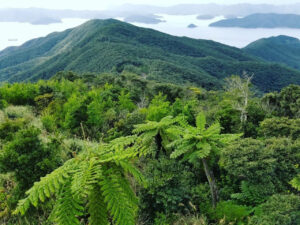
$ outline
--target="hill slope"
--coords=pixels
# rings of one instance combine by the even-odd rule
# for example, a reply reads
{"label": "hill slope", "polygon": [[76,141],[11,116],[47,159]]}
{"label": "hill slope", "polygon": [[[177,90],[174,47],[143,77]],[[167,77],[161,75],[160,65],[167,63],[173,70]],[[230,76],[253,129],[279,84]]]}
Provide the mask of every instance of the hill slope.
{"label": "hill slope", "polygon": [[222,79],[233,74],[241,74],[244,70],[255,74],[254,83],[263,91],[277,90],[291,83],[300,84],[300,72],[275,64],[267,63],[247,54],[242,50],[211,41],[172,36],[154,30],[142,28],[111,19],[109,20],[92,20],[80,26],[63,32],[50,34],[46,37],[30,41],[19,47],[10,48],[0,52],[0,81],[31,81],[49,78],[59,71],[70,70],[80,73],[91,72],[99,73],[104,72],[111,72],[120,73],[124,70],[146,75],[147,79],[152,79],[180,84],[191,82],[206,88],[219,88],[222,84]]}
{"label": "hill slope", "polygon": [[260,13],[256,14],[252,14],[243,18],[239,18],[227,19],[221,20],[214,23],[210,24],[210,26],[215,27],[232,27],[253,28],[300,28],[300,15],[290,14],[277,14],[273,13],[263,14]]}
{"label": "hill slope", "polygon": [[248,53],[261,58],[268,61],[273,62],[283,63],[291,67],[296,69],[300,69],[300,40],[296,38],[281,35],[276,37],[266,38],[261,39],[250,44],[243,49]]}

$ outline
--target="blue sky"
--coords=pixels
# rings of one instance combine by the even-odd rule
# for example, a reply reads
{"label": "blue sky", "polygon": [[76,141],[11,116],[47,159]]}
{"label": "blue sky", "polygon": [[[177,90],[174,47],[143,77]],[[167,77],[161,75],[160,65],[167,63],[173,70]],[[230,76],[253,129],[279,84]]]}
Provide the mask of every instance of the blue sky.
{"label": "blue sky", "polygon": [[141,0],[84,0],[0,0],[0,8],[18,8],[39,7],[43,8],[64,9],[104,9],[110,7],[127,3],[138,4],[150,4],[151,1],[151,5],[165,6],[184,3],[184,4],[191,3],[199,3],[197,4],[206,3],[218,3],[222,4],[245,3],[259,3],[282,4],[287,4],[300,2],[300,0],[284,0],[286,1],[278,0],[153,0],[149,1]]}

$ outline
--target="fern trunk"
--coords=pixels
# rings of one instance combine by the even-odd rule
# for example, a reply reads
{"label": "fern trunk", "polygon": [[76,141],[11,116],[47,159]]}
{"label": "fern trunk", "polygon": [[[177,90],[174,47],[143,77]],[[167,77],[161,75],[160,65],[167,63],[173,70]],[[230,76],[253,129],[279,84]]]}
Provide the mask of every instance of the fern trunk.
{"label": "fern trunk", "polygon": [[160,152],[163,151],[163,152],[166,156],[166,150],[165,150],[163,145],[162,142],[163,141],[160,133],[158,133],[155,137],[155,139],[157,147],[157,151],[155,155],[155,159],[158,159],[159,157]]}
{"label": "fern trunk", "polygon": [[211,171],[208,165],[207,160],[206,158],[203,158],[202,161],[204,168],[205,173],[208,181],[209,183],[210,189],[212,200],[212,204],[214,209],[215,208],[217,203],[219,199],[218,192],[218,190],[214,175],[212,169]]}

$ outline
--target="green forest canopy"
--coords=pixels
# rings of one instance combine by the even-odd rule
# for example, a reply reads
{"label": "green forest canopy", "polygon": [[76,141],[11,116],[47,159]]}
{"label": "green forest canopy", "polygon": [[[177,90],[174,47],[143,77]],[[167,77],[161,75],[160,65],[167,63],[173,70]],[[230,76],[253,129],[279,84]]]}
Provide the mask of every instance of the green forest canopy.
{"label": "green forest canopy", "polygon": [[[300,140],[300,85],[290,85],[277,92],[268,93],[261,97],[256,97],[246,75],[242,77],[233,76],[227,81],[232,86],[216,91],[201,88],[150,81],[132,73],[124,72],[120,74],[80,75],[70,72],[58,74],[48,81],[41,80],[35,83],[2,84],[0,88],[0,174],[0,224],[118,224],[122,225],[147,224],[163,225],[172,224],[263,224],[297,225],[300,220],[299,174]],[[245,105],[245,95],[248,100]],[[247,117],[240,117],[246,113]]]}
{"label": "green forest canopy", "polygon": [[111,73],[120,74],[125,70],[145,77],[149,80],[178,84],[190,84],[212,90],[216,90],[222,88],[225,78],[234,74],[241,74],[245,71],[255,75],[253,82],[261,92],[279,91],[290,84],[300,84],[300,71],[275,63],[270,63],[246,53],[246,51],[209,40],[200,40],[173,36],[153,30],[139,27],[115,20],[91,20],[75,28],[60,32],[52,33],[45,37],[31,40],[19,47],[12,47],[0,52],[0,81],[16,82],[25,81],[36,81],[50,78],[60,71],[73,71],[79,73]]}

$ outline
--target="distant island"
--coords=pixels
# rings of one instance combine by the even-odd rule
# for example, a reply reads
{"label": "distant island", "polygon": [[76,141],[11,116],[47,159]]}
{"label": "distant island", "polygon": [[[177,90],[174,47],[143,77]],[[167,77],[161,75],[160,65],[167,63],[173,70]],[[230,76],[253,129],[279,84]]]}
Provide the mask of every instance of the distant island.
{"label": "distant island", "polygon": [[[195,15],[200,15],[196,18],[199,20],[207,20],[212,19],[218,16],[223,16],[227,19],[238,18],[245,17],[256,13],[267,14],[265,13],[300,14],[300,3],[294,4],[288,4],[283,7],[281,5],[265,4],[246,4],[180,4],[164,7],[166,6],[155,6],[140,4],[126,4],[114,7],[104,10],[81,10],[59,9],[33,8],[0,8],[0,22],[15,22],[37,24],[47,24],[46,18],[52,18],[53,20],[47,21],[50,23],[58,22],[63,19],[72,19],[72,18],[89,20],[90,19],[126,18],[126,22],[138,22],[154,24],[161,22],[156,16],[159,15],[176,15],[180,16]],[[148,18],[139,18],[145,16]],[[136,15],[140,15],[138,19]]]}
{"label": "distant island", "polygon": [[152,15],[131,15],[126,17],[125,17],[124,21],[126,22],[133,23],[135,22],[147,24],[158,24],[162,22],[165,22],[159,18],[161,18],[160,16]]}
{"label": "distant island", "polygon": [[197,25],[193,24],[189,24],[188,27],[189,28],[194,29],[192,28],[197,28]]}
{"label": "distant island", "polygon": [[252,28],[295,28],[300,29],[300,15],[292,14],[274,14],[276,13],[263,14],[257,13],[259,14],[254,14],[241,18],[226,19],[215,22],[209,25],[209,26],[214,27],[231,27]]}
{"label": "distant island", "polygon": [[56,23],[60,23],[63,21],[60,19],[52,18],[48,17],[44,17],[46,18],[39,18],[36,20],[31,21],[31,24],[36,25],[46,25]]}
{"label": "distant island", "polygon": [[201,15],[197,16],[197,19],[200,20],[209,20],[215,18],[215,16],[213,15]]}

